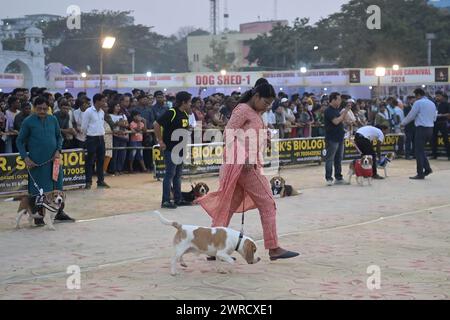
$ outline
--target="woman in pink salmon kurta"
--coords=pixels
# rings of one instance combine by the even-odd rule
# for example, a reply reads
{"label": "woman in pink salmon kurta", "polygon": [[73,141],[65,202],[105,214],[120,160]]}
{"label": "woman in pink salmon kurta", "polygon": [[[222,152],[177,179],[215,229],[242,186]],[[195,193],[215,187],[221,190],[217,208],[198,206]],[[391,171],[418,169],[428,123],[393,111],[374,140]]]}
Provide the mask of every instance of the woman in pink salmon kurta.
{"label": "woman in pink salmon kurta", "polygon": [[[232,218],[235,213],[240,213],[257,208],[260,214],[263,230],[265,248],[269,250],[271,260],[283,259],[295,257],[297,253],[284,250],[279,247],[276,226],[276,206],[268,180],[262,173],[262,154],[267,143],[267,130],[260,115],[271,106],[275,96],[275,91],[271,85],[265,83],[246,93],[241,102],[234,110],[225,130],[225,139],[224,162],[220,171],[220,183],[219,190],[202,198],[197,201],[213,219],[212,227],[228,227]],[[244,132],[246,136],[251,136],[250,142],[245,143]]]}

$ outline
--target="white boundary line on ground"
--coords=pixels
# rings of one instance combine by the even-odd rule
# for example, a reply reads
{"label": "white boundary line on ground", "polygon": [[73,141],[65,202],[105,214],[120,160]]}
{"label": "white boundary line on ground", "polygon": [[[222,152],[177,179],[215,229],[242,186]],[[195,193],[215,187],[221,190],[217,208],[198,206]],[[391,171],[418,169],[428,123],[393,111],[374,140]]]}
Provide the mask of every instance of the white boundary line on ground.
{"label": "white boundary line on ground", "polygon": [[[399,218],[399,217],[416,214],[424,212],[442,209],[450,207],[449,203],[444,205],[416,210],[390,216],[374,219],[364,222],[347,225],[327,228],[288,233],[279,235],[279,238],[310,233],[331,231],[351,228],[359,226],[367,225],[391,219]],[[150,256],[145,256],[143,257],[134,258],[101,264],[96,266],[88,266],[81,269],[82,273],[92,271],[99,270],[104,268],[113,267],[135,262],[139,262],[158,257]],[[19,284],[25,282],[35,281],[43,279],[47,279],[60,276],[67,277],[69,274],[62,272],[57,272],[33,277],[18,279],[8,279],[0,282],[1,285]],[[101,218],[88,220],[81,220],[77,222],[88,222],[106,219],[112,217],[105,217]],[[264,241],[263,239],[255,241],[259,243]]]}

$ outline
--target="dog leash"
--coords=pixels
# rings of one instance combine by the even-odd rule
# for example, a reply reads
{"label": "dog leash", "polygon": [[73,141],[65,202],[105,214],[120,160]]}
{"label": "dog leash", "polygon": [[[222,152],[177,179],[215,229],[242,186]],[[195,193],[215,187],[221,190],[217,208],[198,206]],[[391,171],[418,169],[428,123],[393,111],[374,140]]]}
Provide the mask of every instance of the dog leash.
{"label": "dog leash", "polygon": [[243,187],[244,192],[243,190],[243,211],[242,216],[241,229],[238,242],[236,247],[235,251],[238,251],[239,248],[244,236],[244,232],[245,214],[245,201],[246,193],[245,184]]}

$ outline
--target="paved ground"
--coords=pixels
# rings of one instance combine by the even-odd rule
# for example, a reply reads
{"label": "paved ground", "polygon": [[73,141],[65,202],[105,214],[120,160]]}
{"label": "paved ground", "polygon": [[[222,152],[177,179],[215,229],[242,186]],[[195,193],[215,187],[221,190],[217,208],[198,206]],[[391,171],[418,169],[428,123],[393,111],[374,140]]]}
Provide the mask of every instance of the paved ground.
{"label": "paved ground", "polygon": [[[302,256],[288,261],[270,262],[261,242],[262,230],[257,212],[248,213],[246,221],[246,234],[258,240],[258,251],[263,260],[257,265],[246,265],[239,256],[235,267],[224,266],[228,274],[217,273],[217,263],[206,262],[203,256],[186,256],[188,268],[178,277],[169,276],[169,262],[172,252],[171,243],[175,230],[162,225],[150,212],[157,207],[160,194],[160,184],[147,175],[118,177],[108,179],[115,188],[104,191],[76,191],[69,194],[68,209],[74,217],[86,220],[70,225],[57,225],[57,232],[25,228],[17,231],[11,228],[17,203],[2,203],[0,207],[0,299],[450,299],[450,162],[441,160],[431,163],[436,172],[427,181],[409,181],[408,176],[414,173],[414,162],[398,160],[390,169],[391,177],[385,181],[376,181],[372,187],[347,186],[325,187],[322,180],[323,168],[311,166],[303,168],[283,170],[282,175],[304,194],[298,197],[277,200],[280,241],[285,248],[301,251]],[[167,218],[190,224],[209,225],[209,217],[198,207],[169,212],[162,211]],[[68,290],[66,269],[73,264],[81,267],[81,290]],[[367,267],[377,265],[381,272],[381,289],[372,291],[367,288]],[[214,188],[217,184],[217,177],[204,179]],[[232,227],[239,229],[240,215],[232,220]]]}

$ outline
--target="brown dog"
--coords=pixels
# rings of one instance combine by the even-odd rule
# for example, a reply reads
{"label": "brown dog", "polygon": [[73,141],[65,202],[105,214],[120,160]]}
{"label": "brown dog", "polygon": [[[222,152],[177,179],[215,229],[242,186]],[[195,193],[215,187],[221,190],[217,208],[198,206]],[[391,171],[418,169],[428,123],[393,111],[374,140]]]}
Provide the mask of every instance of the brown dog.
{"label": "brown dog", "polygon": [[[18,214],[16,220],[16,228],[19,229],[21,217],[28,214],[28,219],[30,226],[34,226],[34,219],[42,219],[43,217],[45,223],[50,230],[56,230],[53,225],[53,221],[56,215],[60,208],[64,206],[65,201],[66,197],[65,193],[61,191],[55,190],[55,191],[44,194],[45,198],[44,202],[44,206],[42,209],[41,214],[39,213],[33,214],[32,208],[33,204],[30,203],[30,199],[28,196],[21,198],[18,210]],[[50,212],[47,215],[47,209]]]}
{"label": "brown dog", "polygon": [[[202,182],[198,182],[200,183],[192,184],[191,187],[191,191],[189,192],[182,192],[182,200],[191,203],[200,198],[208,194],[210,190],[207,184]],[[171,199],[174,200],[173,189],[171,191]]]}
{"label": "brown dog", "polygon": [[273,196],[280,196],[281,198],[299,195],[299,193],[295,190],[294,190],[292,186],[286,184],[285,180],[281,177],[279,176],[271,179],[270,183]]}

